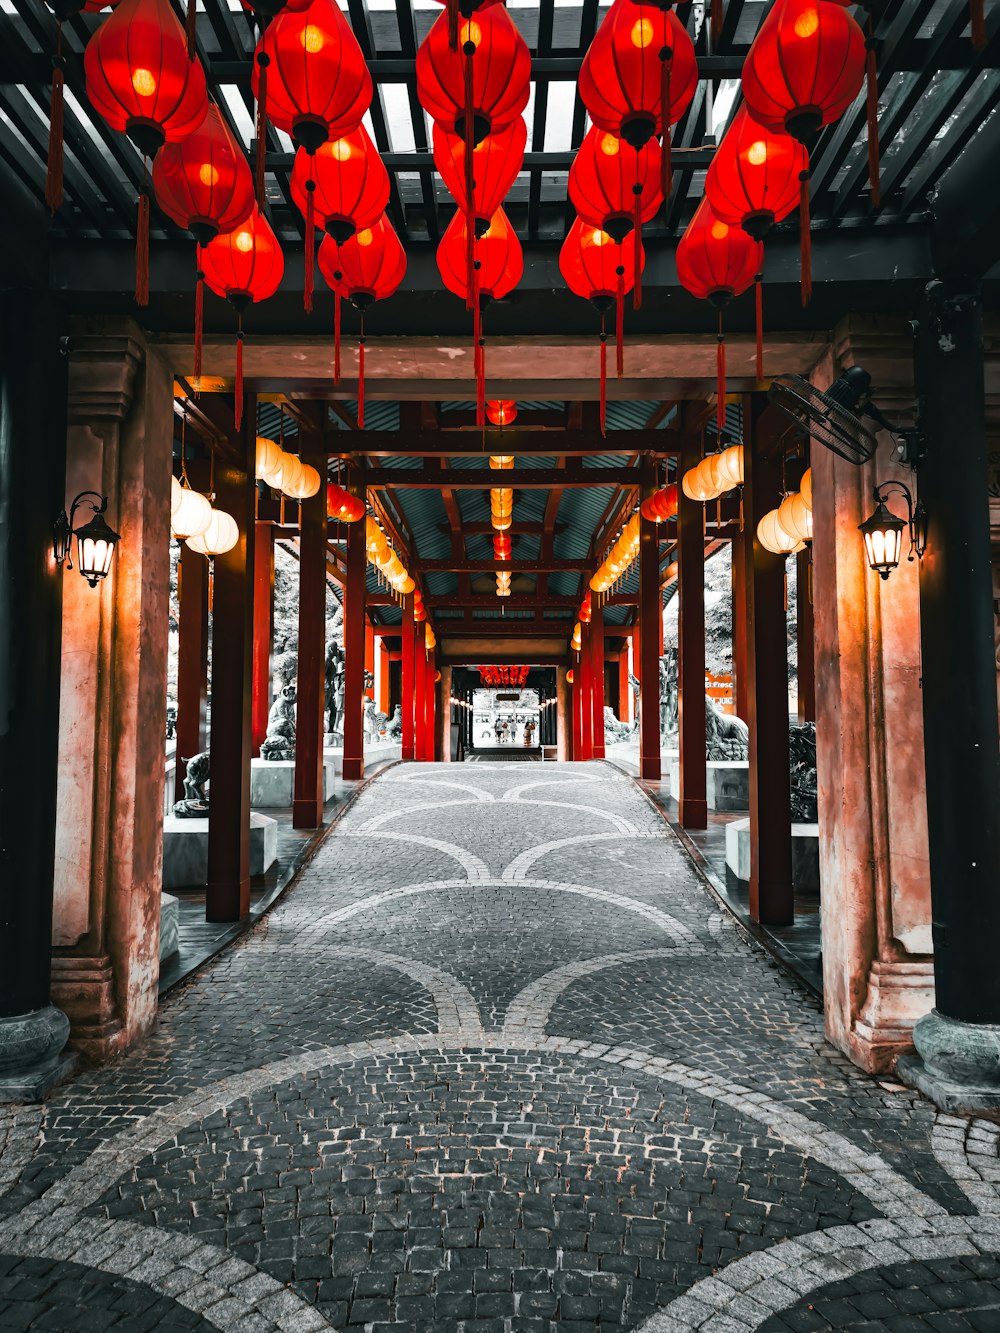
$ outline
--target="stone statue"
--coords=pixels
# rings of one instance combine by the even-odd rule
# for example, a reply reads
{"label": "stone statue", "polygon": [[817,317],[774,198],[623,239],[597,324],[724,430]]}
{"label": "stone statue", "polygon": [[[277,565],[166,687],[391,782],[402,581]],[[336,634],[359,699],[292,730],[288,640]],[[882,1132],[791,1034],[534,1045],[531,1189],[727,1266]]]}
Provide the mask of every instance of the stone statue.
{"label": "stone statue", "polygon": [[627,739],[632,733],[631,725],[619,720],[610,706],[604,705],[604,732],[606,744],[613,744]]}
{"label": "stone statue", "polygon": [[641,687],[639,679],[630,670],[629,675],[629,684],[632,692],[633,700],[632,714],[634,719],[633,726],[633,731],[638,731],[640,723],[640,691]]}
{"label": "stone statue", "polygon": [[172,813],[179,818],[206,818],[209,812],[209,804],[205,792],[210,770],[210,754],[207,750],[187,759],[182,759],[186,766],[183,788],[185,795],[183,799],[174,803]]}
{"label": "stone statue", "polygon": [[396,704],[392,717],[388,722],[387,727],[387,736],[392,739],[397,739],[401,738],[403,726],[401,708],[401,704]]}
{"label": "stone statue", "polygon": [[677,648],[668,647],[659,661],[660,683],[660,728],[661,736],[666,736],[676,732],[678,724],[678,679],[679,669]]}
{"label": "stone statue", "polygon": [[791,790],[791,817],[793,822],[814,823],[818,821],[817,791],[816,726],[812,721],[802,724],[792,724],[789,728],[789,747]]}
{"label": "stone statue", "polygon": [[376,741],[386,731],[388,724],[387,714],[376,710],[374,701],[366,697],[363,704],[363,724],[364,736],[367,741]]}
{"label": "stone statue", "polygon": [[296,700],[296,687],[292,682],[284,685],[272,704],[269,712],[265,739],[261,746],[261,758],[267,760],[292,760],[295,754]]}
{"label": "stone statue", "polygon": [[706,756],[709,761],[746,761],[749,755],[749,736],[747,724],[737,716],[723,712],[712,698],[706,694]]}
{"label": "stone statue", "polygon": [[340,646],[335,640],[331,640],[327,647],[325,682],[325,704],[327,715],[327,730],[329,735],[342,737],[343,727],[344,695],[344,655]]}
{"label": "stone statue", "polygon": [[178,714],[178,709],[176,703],[168,702],[166,710],[166,741],[174,740],[176,735],[176,726]]}

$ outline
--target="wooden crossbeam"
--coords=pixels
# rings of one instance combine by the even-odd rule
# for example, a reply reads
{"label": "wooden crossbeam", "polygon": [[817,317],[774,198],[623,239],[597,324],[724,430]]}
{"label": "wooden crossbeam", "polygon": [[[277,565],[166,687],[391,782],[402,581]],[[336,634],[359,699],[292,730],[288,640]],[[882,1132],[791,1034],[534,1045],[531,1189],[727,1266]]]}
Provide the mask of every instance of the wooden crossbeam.
{"label": "wooden crossbeam", "polygon": [[516,470],[499,473],[489,471],[445,470],[433,472],[425,469],[400,471],[387,470],[368,476],[368,489],[388,489],[393,487],[439,490],[444,487],[469,490],[487,490],[497,485],[497,477],[502,475],[505,484],[517,490],[531,489],[548,490],[552,487],[592,487],[630,485],[634,480],[634,470],[622,467],[605,468]]}
{"label": "wooden crossbeam", "polygon": [[[492,454],[555,456],[574,456],[648,453],[663,456],[675,456],[680,450],[680,434],[670,429],[613,431],[604,437],[597,428],[559,431],[512,428],[502,431],[473,432],[425,430],[390,432],[367,431],[357,435],[331,436],[330,456],[407,457],[452,456],[481,457],[485,460]],[[408,474],[396,484],[411,485]]]}

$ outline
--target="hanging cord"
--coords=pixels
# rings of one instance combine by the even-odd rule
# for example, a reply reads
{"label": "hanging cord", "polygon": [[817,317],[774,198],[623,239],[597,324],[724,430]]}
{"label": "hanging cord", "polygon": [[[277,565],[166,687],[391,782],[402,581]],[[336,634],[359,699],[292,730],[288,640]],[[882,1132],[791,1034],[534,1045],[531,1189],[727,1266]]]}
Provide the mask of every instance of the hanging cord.
{"label": "hanging cord", "polygon": [[810,194],[809,188],[810,172],[808,165],[806,169],[800,173],[800,253],[801,275],[801,303],[803,307],[808,307],[812,293]]}
{"label": "hanging cord", "polygon": [[238,317],[238,327],[236,347],[235,394],[234,416],[235,420],[235,427],[237,431],[241,430],[243,411],[243,359],[244,343],[243,316],[241,311]]}
{"label": "hanging cord", "polygon": [[339,385],[341,376],[341,295],[338,287],[334,294],[334,383]]}
{"label": "hanging cord", "polygon": [[659,53],[661,64],[661,114],[662,136],[661,173],[661,186],[664,202],[669,198],[672,188],[671,100],[671,73],[673,50],[664,46]]}
{"label": "hanging cord", "polygon": [[137,204],[135,299],[140,308],[147,306],[149,299],[149,220],[150,214],[148,160],[144,155],[143,162],[143,178]]}
{"label": "hanging cord", "polygon": [[311,177],[314,164],[314,157],[310,157],[310,176],[305,185],[307,196],[305,249],[304,256],[304,309],[307,314],[313,312],[315,250],[315,197],[316,183]]}
{"label": "hanging cord", "polygon": [[204,290],[204,273],[202,267],[202,245],[197,242],[196,247],[195,325],[194,334],[194,386],[196,398],[200,397],[203,357]]}
{"label": "hanging cord", "polygon": [[633,187],[635,198],[633,225],[634,271],[633,304],[633,310],[639,310],[642,305],[642,186],[636,183]]}
{"label": "hanging cord", "polygon": [[482,306],[480,282],[481,270],[481,261],[474,259],[473,264],[471,293],[472,297],[474,354],[474,371],[476,398],[476,426],[485,429],[485,399],[481,391],[485,378],[483,363],[484,352],[483,347]]}
{"label": "hanging cord", "polygon": [[976,52],[984,49],[987,39],[985,25],[984,0],[970,0],[970,31],[971,45]]}
{"label": "hanging cord", "polygon": [[467,277],[467,309],[472,308],[473,302],[472,281],[475,250],[474,173],[473,157],[475,146],[474,115],[474,79],[473,60],[476,50],[475,44],[470,40],[463,44],[464,62],[464,166],[467,216],[466,229]]}
{"label": "hanging cord", "polygon": [[64,116],[64,79],[65,59],[62,53],[62,21],[57,24],[57,37],[56,52],[52,59],[49,138],[45,190],[45,203],[53,214],[62,206],[64,193],[64,151],[63,138]]}
{"label": "hanging cord", "polygon": [[878,123],[878,95],[876,57],[873,23],[870,13],[867,22],[866,45],[866,92],[867,148],[871,205],[878,210],[881,205],[879,128]]}
{"label": "hanging cord", "polygon": [[196,26],[197,6],[197,0],[187,0],[186,19],[186,38],[188,59],[192,62],[197,58],[197,30]]}
{"label": "hanging cord", "polygon": [[267,136],[267,72],[271,57],[261,50],[256,57],[259,72],[256,117],[255,191],[258,208],[263,209],[265,204],[265,183]]}
{"label": "hanging cord", "polygon": [[717,349],[717,421],[720,445],[726,423],[726,367],[725,344],[723,326],[723,314],[720,308],[718,318]]}
{"label": "hanging cord", "polygon": [[623,378],[624,370],[623,314],[624,310],[624,286],[623,267],[619,266],[617,270],[618,277],[616,299],[616,372],[618,381]]}
{"label": "hanging cord", "polygon": [[214,502],[216,497],[215,488],[215,441],[213,437],[210,442],[210,467],[209,490],[209,498]]}
{"label": "hanging cord", "polygon": [[759,273],[755,275],[755,312],[756,334],[756,378],[759,384],[764,378],[763,314],[762,283],[763,274]]}
{"label": "hanging cord", "polygon": [[711,17],[710,22],[711,40],[713,49],[717,48],[721,37],[723,22],[723,0],[711,0]]}
{"label": "hanging cord", "polygon": [[454,51],[458,49],[459,15],[459,0],[447,0],[448,36],[450,49]]}
{"label": "hanging cord", "polygon": [[181,453],[180,462],[181,472],[180,481],[183,486],[190,489],[190,484],[186,470],[186,420],[187,414],[186,410],[182,413],[181,424]]}
{"label": "hanging cord", "polygon": [[600,347],[600,426],[602,437],[606,435],[607,382],[607,337],[605,327],[605,317],[602,311],[601,320]]}
{"label": "hanging cord", "polygon": [[364,312],[362,309],[360,319],[360,328],[358,366],[358,389],[357,412],[357,422],[359,430],[363,430],[365,426],[365,345],[364,322]]}

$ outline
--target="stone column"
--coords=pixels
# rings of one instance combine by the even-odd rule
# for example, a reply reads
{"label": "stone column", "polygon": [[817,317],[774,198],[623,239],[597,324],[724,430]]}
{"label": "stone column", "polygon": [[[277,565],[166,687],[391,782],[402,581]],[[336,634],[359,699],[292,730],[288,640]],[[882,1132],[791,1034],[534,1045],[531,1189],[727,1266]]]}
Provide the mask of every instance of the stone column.
{"label": "stone column", "polygon": [[[70,1030],[65,1014],[49,1002],[57,774],[59,767],[60,649],[63,590],[75,582],[100,605],[102,589],[90,589],[77,572],[58,569],[52,556],[53,521],[67,503],[64,487],[66,448],[66,361],[60,350],[61,325],[51,300],[36,294],[5,292],[0,310],[0,1101],[37,1101],[73,1063],[62,1053]],[[99,471],[85,488],[96,488],[102,483]],[[77,524],[91,515],[78,510]],[[70,503],[78,491],[68,490]]]}
{"label": "stone column", "polygon": [[[927,821],[924,768],[917,568],[904,561],[886,583],[868,570],[858,526],[873,510],[872,489],[876,481],[914,478],[893,462],[890,441],[883,435],[876,459],[859,469],[814,443],[812,453],[814,511],[813,574],[819,835],[825,1023],[828,1037],[865,1070],[886,1071],[910,1044],[913,1023],[933,1002]],[[844,367],[860,362],[872,375],[878,404],[891,418],[905,422],[913,402],[911,342],[902,324],[852,318],[837,330],[833,347],[812,373],[813,383],[825,389]]]}
{"label": "stone column", "polygon": [[107,319],[83,323],[71,339],[66,492],[70,499],[81,489],[100,489],[109,496],[108,519],[122,536],[110,576],[95,590],[78,577],[65,579],[53,947],[53,996],[71,1019],[73,1042],[88,1059],[100,1060],[129,1045],[150,1027],[156,1014],[162,867],[162,826],[169,587],[170,487],[173,429],[172,372],[132,321]]}

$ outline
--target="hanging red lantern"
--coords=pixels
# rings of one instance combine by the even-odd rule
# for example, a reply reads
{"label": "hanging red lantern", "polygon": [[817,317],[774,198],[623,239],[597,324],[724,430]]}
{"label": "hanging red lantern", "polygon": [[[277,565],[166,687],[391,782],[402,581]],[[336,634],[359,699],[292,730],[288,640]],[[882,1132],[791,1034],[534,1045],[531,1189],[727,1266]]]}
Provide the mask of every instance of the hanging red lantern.
{"label": "hanging red lantern", "polygon": [[741,226],[754,240],[762,240],[773,225],[788,216],[799,202],[801,172],[807,167],[808,159],[805,149],[786,134],[772,132],[754,121],[745,106],[741,106],[713,156],[706,179],[705,193],[716,216],[731,225]]}
{"label": "hanging red lantern", "polygon": [[[748,110],[756,121],[771,131],[784,132],[808,148],[822,127],[838,119],[860,92],[865,79],[866,51],[864,32],[846,8],[826,0],[779,0],[762,24],[746,58],[742,73],[742,87]],[[811,292],[809,169],[808,160],[800,173],[800,228],[802,240],[802,301],[807,305]]]}
{"label": "hanging red lantern", "polygon": [[194,380],[197,387],[201,379],[204,275],[201,265],[201,248],[216,235],[233,231],[250,216],[255,204],[252,174],[241,149],[233,137],[217,106],[210,102],[206,117],[195,131],[179,143],[169,143],[156,155],[152,175],[152,183],[159,206],[177,225],[190,231],[197,242],[194,365]]}
{"label": "hanging red lantern", "polygon": [[[606,431],[606,317],[611,308],[616,310],[617,377],[621,379],[624,372],[623,316],[625,295],[632,289],[635,281],[636,254],[633,246],[618,244],[604,230],[586,225],[578,217],[572,225],[560,251],[559,263],[560,271],[570,290],[593,304],[601,316],[600,369],[600,419],[602,434]],[[639,249],[639,267],[644,265],[644,250]]]}
{"label": "hanging red lantern", "polygon": [[581,624],[586,624],[591,622],[592,616],[591,595],[589,591],[584,595],[578,610],[578,618]]}
{"label": "hanging red lantern", "polygon": [[201,258],[205,281],[212,291],[230,301],[238,313],[236,356],[235,408],[237,430],[241,427],[243,391],[243,314],[252,303],[265,300],[275,292],[280,284],[284,269],[284,259],[279,243],[266,217],[255,207],[249,217],[234,231],[216,236],[202,250]]}
{"label": "hanging red lantern", "polygon": [[297,151],[290,179],[291,195],[305,217],[308,211],[308,181],[314,181],[314,225],[323,229],[339,243],[348,241],[355,233],[376,226],[389,201],[390,185],[388,173],[365,127],[361,124],[355,131],[320,146],[312,158],[301,148]]}
{"label": "hanging red lantern", "polygon": [[499,427],[511,425],[517,417],[517,411],[516,402],[511,400],[491,400],[486,405],[486,412],[487,420],[492,424]]}
{"label": "hanging red lantern", "polygon": [[[187,37],[168,0],[122,0],[110,17],[93,33],[84,52],[84,67],[88,97],[93,107],[112,128],[127,133],[144,157],[144,173],[148,168],[148,161],[165,142],[180,142],[200,125],[208,111],[205,76],[200,61],[188,59]],[[145,178],[138,200],[136,239],[136,302],[141,306],[148,304],[149,278],[149,193]]]}
{"label": "hanging red lantern", "polygon": [[678,489],[676,484],[672,483],[654,492],[641,503],[640,510],[643,517],[652,522],[659,523],[675,516],[678,510]]}
{"label": "hanging red lantern", "polygon": [[[472,207],[476,233],[482,235],[514,183],[523,164],[528,129],[522,116],[517,116],[506,128],[485,136],[473,150],[473,184]],[[466,147],[464,139],[448,130],[440,123],[434,122],[432,131],[434,164],[447,189],[458,204],[467,208],[465,157]]]}
{"label": "hanging red lantern", "polygon": [[327,486],[327,513],[329,518],[346,523],[358,522],[365,515],[367,506],[363,498],[353,494],[335,482],[329,482]]}
{"label": "hanging red lantern", "polygon": [[[663,201],[661,185],[661,148],[654,138],[638,149],[612,134],[592,126],[586,135],[570,169],[568,184],[569,198],[582,222],[601,229],[621,245],[631,231],[636,252],[641,245],[641,226],[653,218]],[[635,309],[641,307],[641,265],[638,265],[633,291]]]}
{"label": "hanging red lantern", "polygon": [[473,147],[486,137],[508,127],[523,112],[529,100],[531,63],[529,50],[503,4],[490,4],[459,24],[460,49],[449,47],[447,14],[438,17],[416,53],[417,90],[420,102],[430,117]]}
{"label": "hanging red lantern", "polygon": [[324,238],[319,251],[320,270],[335,296],[335,383],[340,381],[340,299],[347,299],[362,313],[359,343],[358,397],[358,427],[364,429],[365,336],[364,331],[364,313],[374,302],[391,296],[401,283],[406,271],[406,257],[397,235],[387,217],[383,215],[375,226],[358,232],[340,245],[330,235]]}
{"label": "hanging red lantern", "polygon": [[698,80],[697,60],[691,38],[672,9],[661,10],[650,4],[639,5],[632,0],[615,0],[584,58],[579,77],[579,92],[595,126],[641,149],[654,135],[662,135],[661,186],[664,197],[670,196],[671,183],[670,127],[679,120],[693,100]]}
{"label": "hanging red lantern", "polygon": [[494,559],[506,561],[511,559],[512,545],[512,541],[508,533],[498,533],[493,536]]}
{"label": "hanging red lantern", "polygon": [[449,44],[452,50],[457,50],[459,21],[460,17],[468,20],[477,11],[499,2],[499,0],[438,0],[447,10]]}
{"label": "hanging red lantern", "polygon": [[721,435],[725,425],[726,371],[723,327],[723,309],[732,299],[748,289],[763,267],[763,244],[750,238],[744,230],[722,221],[715,215],[706,195],[702,200],[677,246],[676,255],[677,274],[682,285],[695,297],[709,301],[718,310],[717,361],[718,428]]}

